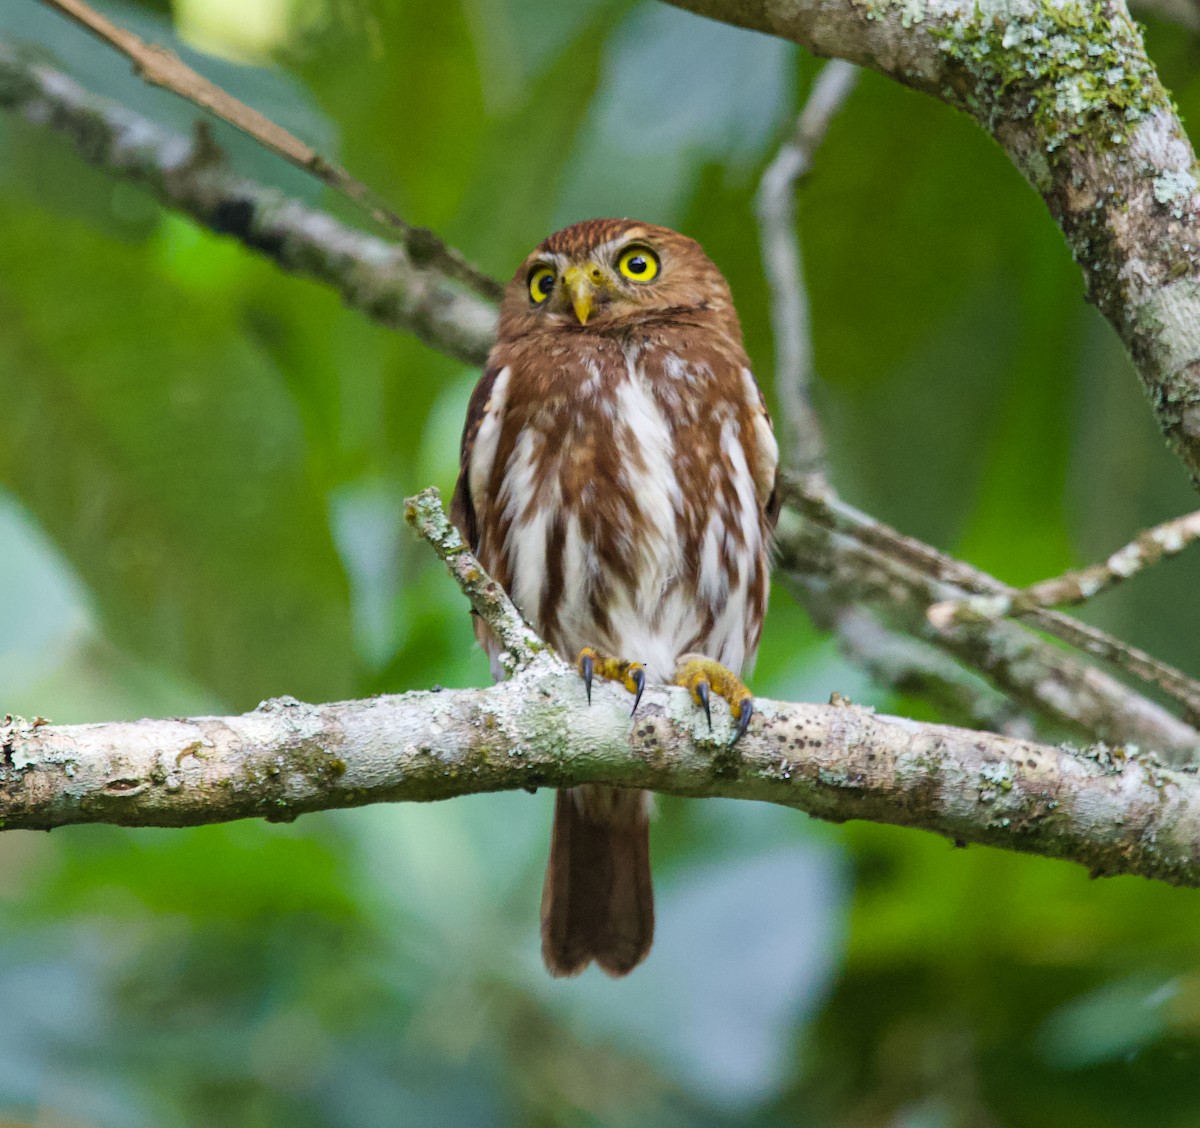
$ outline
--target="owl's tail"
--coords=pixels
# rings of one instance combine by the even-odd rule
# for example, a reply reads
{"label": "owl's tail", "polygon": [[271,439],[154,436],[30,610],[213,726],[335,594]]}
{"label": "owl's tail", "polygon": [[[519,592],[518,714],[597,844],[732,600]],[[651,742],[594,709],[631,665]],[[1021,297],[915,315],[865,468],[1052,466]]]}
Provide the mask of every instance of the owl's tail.
{"label": "owl's tail", "polygon": [[609,976],[624,976],[646,957],[653,941],[654,917],[649,850],[649,805],[647,792],[590,785],[557,792],[550,853],[544,884],[541,912],[542,952],[547,969],[555,976],[572,976],[582,971],[593,959]]}

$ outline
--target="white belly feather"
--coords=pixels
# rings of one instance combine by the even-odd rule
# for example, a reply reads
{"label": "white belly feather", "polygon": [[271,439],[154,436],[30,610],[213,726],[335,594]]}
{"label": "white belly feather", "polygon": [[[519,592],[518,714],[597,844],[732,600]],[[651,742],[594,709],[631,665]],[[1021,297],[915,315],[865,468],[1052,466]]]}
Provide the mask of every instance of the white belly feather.
{"label": "white belly feather", "polygon": [[[751,565],[763,550],[761,518],[754,480],[738,435],[738,423],[732,412],[714,414],[722,458],[709,469],[715,482],[732,473],[737,501],[732,514],[713,504],[699,544],[687,547],[680,518],[686,505],[706,507],[707,497],[685,498],[676,470],[675,436],[632,356],[627,358],[627,377],[608,398],[588,404],[588,418],[612,433],[622,425],[626,437],[615,481],[593,480],[594,492],[619,490],[637,511],[627,529],[614,530],[635,560],[632,584],[609,584],[606,601],[607,624],[597,622],[592,600],[602,563],[593,544],[586,539],[577,513],[563,513],[562,468],[574,457],[570,444],[554,442],[572,429],[566,419],[551,432],[529,429],[521,433],[510,457],[496,501],[509,519],[505,546],[512,598],[536,629],[547,576],[546,563],[552,526],[564,518],[562,600],[551,642],[569,662],[585,645],[616,657],[643,662],[650,682],[669,682],[680,654],[695,650],[740,673],[752,660],[748,599]],[[507,370],[497,378],[493,413],[481,426],[471,461],[471,488],[480,498],[495,460]],[[534,491],[534,464],[546,458],[553,460],[537,507],[524,504]],[[743,563],[732,586],[723,561],[735,547]],[[699,556],[698,583],[686,583],[688,551]],[[563,412],[578,412],[580,399],[565,403]],[[501,675],[493,652],[493,674]]]}

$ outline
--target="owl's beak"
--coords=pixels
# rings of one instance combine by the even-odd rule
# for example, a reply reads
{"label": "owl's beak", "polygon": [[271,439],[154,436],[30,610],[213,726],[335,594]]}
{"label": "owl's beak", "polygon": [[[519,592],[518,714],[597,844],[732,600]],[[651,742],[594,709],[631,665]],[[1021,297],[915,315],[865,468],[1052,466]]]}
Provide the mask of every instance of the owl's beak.
{"label": "owl's beak", "polygon": [[575,313],[580,325],[586,325],[593,309],[596,295],[596,287],[590,275],[589,270],[573,264],[564,271],[563,279]]}

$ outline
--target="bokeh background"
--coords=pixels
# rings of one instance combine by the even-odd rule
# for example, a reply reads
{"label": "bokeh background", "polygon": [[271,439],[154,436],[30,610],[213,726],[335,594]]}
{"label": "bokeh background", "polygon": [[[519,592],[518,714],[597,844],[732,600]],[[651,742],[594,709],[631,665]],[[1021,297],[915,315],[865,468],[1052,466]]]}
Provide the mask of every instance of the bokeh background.
{"label": "bokeh background", "polygon": [[[538,964],[536,916],[551,796],[522,793],[177,831],[82,828],[0,835],[0,1124],[60,1128],[719,1125],[932,1128],[1200,1125],[1200,894],[1127,878],[1091,882],[1083,869],[866,824],[832,826],[752,803],[662,801],[653,839],[661,925],[654,956],[628,980],[550,981]],[[488,680],[460,595],[402,523],[401,498],[429,483],[452,488],[463,411],[476,374],[154,205],[34,127],[0,118],[0,710],[70,721],[244,710],[277,693],[317,700]],[[866,74],[829,134],[799,201],[824,416],[839,490],[886,520],[1018,583],[1099,557],[1145,526],[1196,506],[1181,468],[1166,452],[1114,334],[1083,301],[1081,279],[1050,219],[996,146],[962,115]],[[548,230],[581,218],[614,213],[675,225],[701,240],[732,281],[757,370],[771,395],[772,344],[750,200],[819,63],[793,47],[651,4],[604,0],[159,0],[101,7],[144,37],[176,44],[194,66],[353,169],[411,221],[430,226],[502,278]],[[930,714],[869,684],[777,589],[754,686],[772,697],[821,700],[834,690],[887,710]],[[187,130],[192,109],[130,77],[128,64],[31,0],[1,0],[0,35],[164,124]],[[1192,554],[1103,598],[1087,616],[1187,669],[1200,672],[1199,558]],[[1177,25],[1150,24],[1148,44],[1188,123],[1200,122],[1200,42]],[[296,170],[217,129],[237,169],[347,215]]]}

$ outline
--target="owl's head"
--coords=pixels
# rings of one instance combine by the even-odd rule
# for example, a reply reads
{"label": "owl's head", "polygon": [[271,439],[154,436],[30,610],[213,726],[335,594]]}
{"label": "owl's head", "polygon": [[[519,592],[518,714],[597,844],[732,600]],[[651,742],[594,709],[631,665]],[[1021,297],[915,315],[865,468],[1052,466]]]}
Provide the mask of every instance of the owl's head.
{"label": "owl's head", "polygon": [[689,314],[703,314],[704,321],[720,323],[722,330],[740,336],[728,284],[697,242],[670,229],[625,219],[597,219],[574,224],[546,238],[527,258],[508,285],[502,305],[499,332],[502,339],[543,331],[598,332],[621,330],[650,320],[687,319]]}

